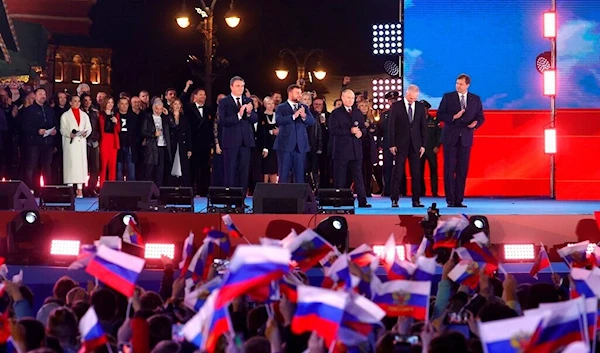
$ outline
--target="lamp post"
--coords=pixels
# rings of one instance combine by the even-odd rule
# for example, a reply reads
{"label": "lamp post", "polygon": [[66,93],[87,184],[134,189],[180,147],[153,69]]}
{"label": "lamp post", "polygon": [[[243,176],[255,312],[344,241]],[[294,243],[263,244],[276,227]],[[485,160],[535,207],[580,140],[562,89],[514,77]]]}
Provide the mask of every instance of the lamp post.
{"label": "lamp post", "polygon": [[[215,78],[213,71],[213,60],[216,49],[213,44],[215,39],[214,20],[214,12],[215,6],[218,0],[213,0],[208,7],[203,0],[199,0],[201,7],[195,9],[198,14],[202,17],[202,20],[196,28],[199,31],[205,36],[204,45],[204,74],[199,77],[204,81],[206,94],[208,103],[212,101],[212,84]],[[176,21],[179,26],[184,29],[191,25],[190,14],[187,9],[185,0],[183,0],[181,11],[177,15]],[[230,1],[230,9],[225,15],[225,21],[229,27],[234,28],[238,26],[241,20],[240,17],[233,7],[233,0]]]}
{"label": "lamp post", "polygon": [[290,56],[295,60],[297,69],[297,78],[300,82],[304,90],[306,75],[306,67],[309,57],[316,56],[318,61],[315,70],[313,71],[314,77],[318,80],[323,80],[327,73],[321,66],[321,62],[323,55],[323,51],[320,49],[313,49],[307,52],[303,50],[293,51],[284,47],[279,53],[280,64],[275,71],[277,78],[283,80],[287,78],[289,71],[285,67],[283,63],[286,54]]}

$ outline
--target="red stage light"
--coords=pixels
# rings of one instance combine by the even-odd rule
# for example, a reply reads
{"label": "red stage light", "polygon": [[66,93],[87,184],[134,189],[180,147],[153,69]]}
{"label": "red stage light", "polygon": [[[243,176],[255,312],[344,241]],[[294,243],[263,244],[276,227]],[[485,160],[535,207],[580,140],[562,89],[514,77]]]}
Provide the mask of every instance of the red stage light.
{"label": "red stage light", "polygon": [[544,12],[543,17],[543,36],[546,38],[552,39],[556,38],[557,31],[556,18],[556,12],[552,11],[548,11],[550,12]]}
{"label": "red stage light", "polygon": [[554,69],[550,69],[552,70],[547,70],[543,72],[543,94],[547,96],[555,96],[556,94],[556,70]]}
{"label": "red stage light", "polygon": [[527,260],[535,260],[535,244],[504,244],[504,260],[512,261]]}
{"label": "red stage light", "polygon": [[557,129],[545,129],[544,132],[544,144],[545,149],[544,149],[546,154],[555,154],[557,151],[556,130]]}
{"label": "red stage light", "polygon": [[78,256],[80,249],[80,241],[74,240],[60,240],[52,239],[51,244],[50,255],[61,256]]}
{"label": "red stage light", "polygon": [[159,243],[145,243],[145,253],[144,255],[145,259],[160,259],[162,255],[174,260],[175,255],[175,244]]}
{"label": "red stage light", "polygon": [[[405,252],[405,247],[402,245],[397,245],[396,247],[396,251],[400,260],[402,261],[406,259]],[[382,245],[376,245],[372,247],[375,254],[381,257],[383,257],[384,253],[384,248],[386,248]]]}

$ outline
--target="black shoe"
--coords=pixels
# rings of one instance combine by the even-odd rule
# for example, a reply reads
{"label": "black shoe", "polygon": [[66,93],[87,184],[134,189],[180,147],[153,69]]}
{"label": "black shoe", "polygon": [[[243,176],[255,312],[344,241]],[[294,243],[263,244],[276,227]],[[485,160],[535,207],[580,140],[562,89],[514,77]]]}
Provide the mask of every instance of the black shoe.
{"label": "black shoe", "polygon": [[391,207],[393,208],[397,208],[399,207],[399,203],[398,200],[392,200],[392,204]]}
{"label": "black shoe", "polygon": [[422,208],[425,206],[419,202],[412,202],[412,207],[415,208]]}
{"label": "black shoe", "polygon": [[461,203],[456,203],[454,206],[454,207],[459,208],[467,208],[467,206],[465,204]]}
{"label": "black shoe", "polygon": [[454,203],[452,203],[448,202],[447,205],[448,208],[452,208],[456,207]]}
{"label": "black shoe", "polygon": [[371,208],[372,206],[372,205],[366,202],[364,203],[359,203],[358,207],[361,208]]}

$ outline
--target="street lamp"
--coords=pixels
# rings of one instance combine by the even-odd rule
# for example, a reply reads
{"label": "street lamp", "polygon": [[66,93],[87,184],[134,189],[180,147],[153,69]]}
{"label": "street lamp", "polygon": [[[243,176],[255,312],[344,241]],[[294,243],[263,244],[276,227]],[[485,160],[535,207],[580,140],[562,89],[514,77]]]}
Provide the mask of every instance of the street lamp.
{"label": "street lamp", "polygon": [[[199,0],[200,7],[194,9],[202,18],[202,22],[195,28],[205,36],[204,47],[204,61],[205,67],[204,74],[199,77],[204,81],[206,94],[208,103],[212,101],[212,84],[216,76],[213,73],[213,60],[216,49],[213,45],[215,39],[214,20],[214,12],[215,6],[218,0],[213,0],[208,7],[204,0]],[[191,25],[190,14],[187,10],[185,0],[183,0],[181,11],[177,14],[176,21],[179,27],[185,29]],[[230,9],[225,16],[225,21],[229,27],[234,28],[239,25],[241,19],[237,12],[234,11],[233,6],[234,0],[230,1]]]}
{"label": "street lamp", "polygon": [[[293,51],[286,48],[280,51],[279,55],[280,61],[279,65],[275,71],[275,73],[278,79],[283,80],[288,77],[289,71],[285,67],[283,61],[286,54],[290,55],[295,60],[297,68],[297,80],[306,79],[306,66],[309,58],[316,55],[319,60],[313,73],[315,78],[318,80],[323,80],[327,74],[320,62],[323,56],[323,51],[320,49],[314,49],[307,52],[303,50]],[[303,58],[301,61],[298,57]]]}

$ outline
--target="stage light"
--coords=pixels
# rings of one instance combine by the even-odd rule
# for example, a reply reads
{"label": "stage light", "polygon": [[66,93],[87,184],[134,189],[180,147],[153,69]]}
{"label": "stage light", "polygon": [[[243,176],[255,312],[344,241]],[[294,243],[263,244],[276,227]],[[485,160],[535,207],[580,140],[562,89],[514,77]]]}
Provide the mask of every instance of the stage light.
{"label": "stage light", "polygon": [[546,154],[555,154],[557,151],[556,130],[557,129],[550,129],[550,128],[544,130],[544,150]]}
{"label": "stage light", "polygon": [[6,247],[7,253],[5,257],[7,258],[6,262],[11,262],[21,264],[41,264],[47,257],[48,251],[50,244],[49,239],[44,239],[44,227],[39,212],[35,210],[25,210],[16,214],[7,226]]}
{"label": "stage light", "polygon": [[531,261],[535,259],[536,252],[534,244],[503,244],[503,255],[504,261]]}
{"label": "stage light", "polygon": [[556,70],[552,69],[551,71],[550,69],[543,72],[543,94],[547,96],[555,96],[556,94]]}
{"label": "stage light", "polygon": [[552,39],[556,38],[557,27],[556,22],[556,12],[552,11],[548,11],[550,12],[544,12],[543,17],[543,36],[546,38]]}
{"label": "stage light", "polygon": [[57,256],[78,256],[80,249],[80,241],[74,240],[59,240],[53,239],[51,242],[50,254]]}
{"label": "stage light", "polygon": [[144,259],[160,259],[162,255],[174,260],[175,255],[175,244],[159,243],[146,243],[145,246]]}
{"label": "stage light", "polygon": [[38,215],[35,213],[37,212],[27,211],[24,217],[26,222],[29,224],[34,224],[37,219],[38,219]]}
{"label": "stage light", "polygon": [[[395,249],[399,258],[400,262],[401,261],[407,260],[406,259],[405,247],[402,245],[396,245]],[[380,245],[376,245],[372,247],[374,253],[379,256],[383,258],[385,247],[386,246]]]}
{"label": "stage light", "polygon": [[372,79],[373,103],[373,109],[389,109],[390,107],[389,103],[385,98],[385,93],[392,91],[402,91],[402,78],[384,78],[380,79]]}
{"label": "stage light", "polygon": [[341,216],[331,216],[320,222],[314,231],[334,246],[342,253],[348,252],[349,242],[349,232],[347,220]]}
{"label": "stage light", "polygon": [[127,226],[130,222],[130,220],[134,217],[130,214],[125,214],[123,215],[122,216],[122,221],[125,226]]}
{"label": "stage light", "polygon": [[474,235],[478,233],[483,232],[490,240],[490,231],[489,222],[486,216],[479,215],[474,215],[469,217],[469,226],[464,229],[461,233],[460,238],[460,243],[463,244],[470,242]]}
{"label": "stage light", "polygon": [[402,53],[403,46],[402,27],[400,23],[395,23],[391,24],[385,24],[373,25],[372,37],[373,43],[373,55],[397,55]]}
{"label": "stage light", "polygon": [[543,72],[552,68],[551,63],[551,53],[552,52],[548,51],[538,55],[536,58],[536,68],[538,72],[543,74]]}
{"label": "stage light", "polygon": [[122,237],[127,225],[132,218],[136,224],[140,224],[138,218],[136,214],[131,212],[121,212],[112,217],[110,221],[104,226],[103,231],[103,236],[117,236]]}

